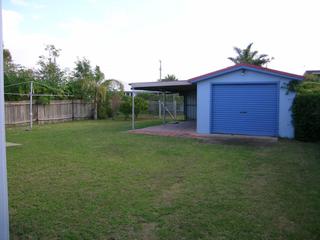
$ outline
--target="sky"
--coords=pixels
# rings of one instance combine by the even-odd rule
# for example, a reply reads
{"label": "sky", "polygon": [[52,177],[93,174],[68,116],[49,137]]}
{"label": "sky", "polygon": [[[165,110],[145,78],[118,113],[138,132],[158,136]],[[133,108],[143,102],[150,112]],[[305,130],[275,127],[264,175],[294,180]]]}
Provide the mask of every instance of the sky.
{"label": "sky", "polygon": [[234,45],[243,48],[253,41],[253,49],[275,58],[267,67],[298,74],[303,74],[305,70],[320,69],[320,43],[319,18],[320,0],[271,0],[265,1],[251,0],[113,0],[3,0],[3,27],[4,47],[9,49],[15,62],[27,67],[36,68],[38,57],[44,53],[45,44],[53,44],[62,51],[58,61],[62,68],[72,69],[77,58],[87,57],[93,65],[99,65],[107,78],[113,78],[122,81],[128,90],[128,82],[156,81],[159,77],[159,60],[162,60],[163,75],[174,74],[180,80],[184,80],[232,65],[228,57],[235,56]]}

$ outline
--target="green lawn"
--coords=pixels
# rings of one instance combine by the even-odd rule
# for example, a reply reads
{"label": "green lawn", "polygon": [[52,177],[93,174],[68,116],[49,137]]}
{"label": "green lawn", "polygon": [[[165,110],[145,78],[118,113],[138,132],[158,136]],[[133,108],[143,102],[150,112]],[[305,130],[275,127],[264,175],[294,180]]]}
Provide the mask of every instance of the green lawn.
{"label": "green lawn", "polygon": [[[86,121],[36,126],[32,132],[17,128],[7,129],[7,140],[24,145],[7,149],[8,163],[11,239],[205,239],[308,239],[320,239],[320,144],[282,140],[273,146],[265,147],[240,146],[209,144],[199,140],[153,136],[135,135],[127,133],[130,123],[122,121]],[[138,127],[154,124],[156,121],[139,121]]]}

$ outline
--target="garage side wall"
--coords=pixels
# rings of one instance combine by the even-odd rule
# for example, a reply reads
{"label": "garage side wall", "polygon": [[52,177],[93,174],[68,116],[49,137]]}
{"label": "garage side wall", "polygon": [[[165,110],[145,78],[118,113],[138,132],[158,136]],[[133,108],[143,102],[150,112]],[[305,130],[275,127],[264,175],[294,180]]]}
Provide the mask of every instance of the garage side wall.
{"label": "garage side wall", "polygon": [[294,129],[292,123],[292,115],[291,108],[295,95],[294,93],[287,93],[286,85],[290,82],[290,80],[282,77],[246,70],[243,74],[241,70],[233,72],[210,79],[201,81],[197,83],[197,132],[201,134],[209,134],[210,132],[211,104],[210,106],[211,94],[211,88],[212,84],[217,83],[267,83],[278,83],[279,85],[279,134],[278,132],[279,137],[290,138],[294,138]]}

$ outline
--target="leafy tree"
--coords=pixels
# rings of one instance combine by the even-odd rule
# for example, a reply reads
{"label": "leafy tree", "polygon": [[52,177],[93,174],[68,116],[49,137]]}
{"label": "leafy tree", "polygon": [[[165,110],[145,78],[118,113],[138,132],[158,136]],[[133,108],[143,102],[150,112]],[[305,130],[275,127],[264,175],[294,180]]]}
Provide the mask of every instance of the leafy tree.
{"label": "leafy tree", "polygon": [[304,80],[307,81],[316,82],[320,82],[320,75],[312,74],[307,74],[304,76]]}
{"label": "leafy tree", "polygon": [[266,54],[258,54],[258,51],[253,51],[251,50],[253,43],[250,43],[246,48],[242,49],[238,48],[239,47],[234,47],[234,51],[236,52],[237,56],[235,57],[229,57],[228,59],[232,61],[232,62],[236,64],[243,63],[255,65],[260,66],[262,66],[270,62],[274,58],[268,58],[270,57]]}
{"label": "leafy tree", "polygon": [[45,47],[46,55],[43,55],[39,56],[37,76],[40,81],[51,87],[56,88],[62,87],[65,83],[66,79],[65,76],[65,72],[61,69],[57,63],[57,59],[60,55],[61,49],[57,49],[54,45],[48,45]]}
{"label": "leafy tree", "polygon": [[107,89],[103,82],[105,81],[103,73],[97,65],[93,70],[89,60],[85,58],[81,59],[83,60],[78,59],[75,64],[76,64],[75,68],[73,72],[73,76],[74,86],[76,86],[77,94],[81,95],[82,98],[89,101],[93,101],[94,105],[94,119],[97,119],[98,115],[98,103],[99,99],[105,98],[106,93]]}
{"label": "leafy tree", "polygon": [[[30,91],[30,84],[28,84],[28,82],[33,81],[35,78],[33,70],[25,68],[21,66],[14,63],[10,52],[7,48],[3,50],[4,66],[4,80],[5,90],[6,93],[23,94],[28,94]],[[28,96],[10,95],[5,94],[5,100],[8,101],[14,101],[23,100],[28,98]]]}
{"label": "leafy tree", "polygon": [[85,58],[81,59],[83,60],[78,59],[75,64],[76,64],[75,68],[72,75],[72,82],[73,80],[72,88],[74,95],[79,96],[83,99],[93,101],[94,105],[94,119],[98,119],[98,105],[106,104],[105,103],[108,92],[118,89],[123,89],[123,86],[120,81],[114,79],[110,79],[106,80],[104,74],[101,70],[99,66],[95,66],[93,70],[89,60]]}
{"label": "leafy tree", "polygon": [[[30,91],[30,85],[28,82],[34,81],[34,73],[31,69],[27,69],[22,67],[16,67],[14,71],[5,72],[4,77],[4,85],[9,87],[5,87],[5,93],[24,94],[28,94]],[[8,101],[13,101],[24,100],[28,99],[28,96],[10,95],[5,95],[5,100]]]}
{"label": "leafy tree", "polygon": [[167,74],[164,78],[159,80],[160,81],[178,81],[178,78],[173,74]]}
{"label": "leafy tree", "polygon": [[10,49],[3,49],[3,53],[4,67],[4,72],[7,73],[10,71],[14,71],[15,67],[15,64],[13,63],[12,56],[9,50]]}

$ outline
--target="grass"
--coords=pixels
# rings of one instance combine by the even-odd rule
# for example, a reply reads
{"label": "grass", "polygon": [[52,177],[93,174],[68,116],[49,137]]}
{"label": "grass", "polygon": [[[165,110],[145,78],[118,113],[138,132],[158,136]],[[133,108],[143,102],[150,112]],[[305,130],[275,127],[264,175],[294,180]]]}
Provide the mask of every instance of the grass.
{"label": "grass", "polygon": [[[7,140],[24,145],[7,149],[9,186],[10,216],[11,239],[205,239],[320,239],[320,144],[282,140],[273,146],[267,147],[234,146],[230,145],[208,144],[198,140],[167,137],[137,135],[126,133],[131,123],[122,121],[85,121],[37,126],[30,132],[17,128],[7,129]],[[138,122],[139,127],[155,124],[155,120]]]}

